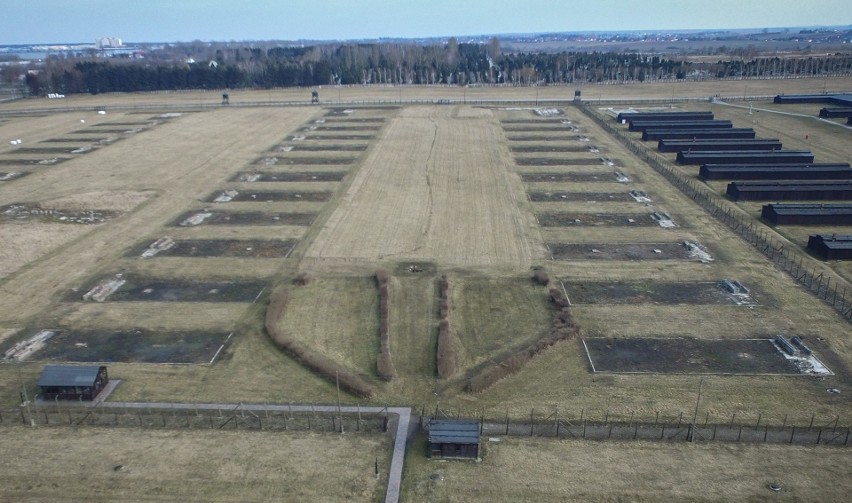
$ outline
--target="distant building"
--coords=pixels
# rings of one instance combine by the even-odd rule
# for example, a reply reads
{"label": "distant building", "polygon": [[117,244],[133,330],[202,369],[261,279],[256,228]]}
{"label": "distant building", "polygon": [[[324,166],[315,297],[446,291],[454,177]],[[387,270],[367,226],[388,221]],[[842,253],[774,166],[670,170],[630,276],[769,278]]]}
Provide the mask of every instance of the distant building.
{"label": "distant building", "polygon": [[98,38],[95,42],[96,48],[100,49],[111,48],[119,48],[123,46],[122,40],[117,37],[104,37]]}

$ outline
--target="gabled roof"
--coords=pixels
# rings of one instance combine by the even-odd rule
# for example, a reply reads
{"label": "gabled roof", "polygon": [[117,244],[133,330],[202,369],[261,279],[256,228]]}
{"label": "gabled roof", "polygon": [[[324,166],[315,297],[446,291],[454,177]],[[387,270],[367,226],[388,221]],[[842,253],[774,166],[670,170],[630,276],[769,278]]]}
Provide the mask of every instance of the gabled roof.
{"label": "gabled roof", "polygon": [[444,420],[434,419],[429,421],[429,434],[428,439],[429,443],[479,444],[480,439],[479,431],[480,427],[479,422],[467,420]]}
{"label": "gabled roof", "polygon": [[78,366],[46,365],[42,372],[37,385],[40,386],[93,386],[100,370],[102,366]]}

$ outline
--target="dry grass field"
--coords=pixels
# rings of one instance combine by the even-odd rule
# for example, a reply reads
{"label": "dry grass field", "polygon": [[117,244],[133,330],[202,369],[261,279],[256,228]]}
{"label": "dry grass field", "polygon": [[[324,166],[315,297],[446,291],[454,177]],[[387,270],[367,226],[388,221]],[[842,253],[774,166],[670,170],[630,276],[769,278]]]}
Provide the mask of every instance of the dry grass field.
{"label": "dry grass field", "polygon": [[4,455],[0,461],[0,500],[23,502],[66,501],[164,501],[211,502],[280,501],[370,502],[383,501],[385,478],[374,478],[374,460],[386,467],[390,456],[390,440],[383,436],[223,431],[190,431],[136,430],[84,427],[75,428],[72,435],[65,427],[32,429],[13,427],[4,429],[0,444],[5,453],[16,452],[14,456]]}
{"label": "dry grass field", "polygon": [[[699,379],[696,375],[592,374],[580,340],[561,341],[481,394],[465,393],[462,387],[474,368],[508,354],[551,330],[553,314],[546,287],[531,282],[532,267],[544,269],[555,287],[598,281],[699,282],[735,278],[753,290],[758,306],[662,304],[583,304],[570,309],[584,337],[740,338],[801,335],[836,376],[706,376],[700,412],[712,421],[741,420],[805,425],[814,413],[819,421],[849,423],[852,350],[848,323],[644,163],[576,107],[565,107],[560,118],[577,130],[554,133],[514,131],[544,121],[532,108],[428,103],[435,100],[563,99],[574,88],[404,88],[321,88],[322,106],[218,107],[219,93],[71,96],[62,101],[37,99],[0,104],[0,112],[45,107],[88,107],[88,112],[34,112],[0,122],[0,134],[25,139],[24,146],[92,144],[81,128],[109,129],[109,122],[146,122],[145,128],[54,165],[25,165],[31,175],[0,185],[0,207],[20,203],[70,211],[111,211],[110,218],[94,226],[37,220],[0,220],[0,344],[5,348],[25,330],[52,327],[85,330],[147,329],[166,333],[195,330],[236,333],[214,365],[166,365],[110,362],[110,376],[123,381],[110,399],[132,401],[334,403],[335,384],[312,373],[273,345],[263,328],[268,292],[288,288],[291,298],[278,326],[307,346],[365,377],[377,387],[372,403],[441,407],[466,414],[529,416],[530,409],[559,409],[567,417],[651,419],[691,412]],[[778,498],[833,500],[840,484],[820,484],[821,477],[834,477],[841,451],[757,446],[685,446],[505,440],[488,446],[484,464],[424,463],[421,443],[410,449],[406,500],[556,501],[576,493],[581,500],[651,500],[674,485],[673,499],[698,500],[709,493],[731,501],[768,498],[765,477],[777,473],[786,486]],[[160,490],[164,499],[187,499],[194,486],[203,500],[239,500],[239,486],[220,488],[241,475],[237,462],[213,463],[219,479],[197,464],[171,474],[164,462],[142,459],[164,443],[180,454],[194,441],[204,457],[224,458],[214,440],[160,432],[132,432],[146,450],[141,454],[104,433],[131,461],[109,460],[108,474],[79,489],[79,499],[120,499],[128,493]],[[317,446],[325,438],[293,438],[281,449],[266,434],[243,434],[233,440],[244,459],[252,449],[274,461],[289,451],[315,456],[275,481],[261,468],[252,499],[272,499],[284,485],[308,492],[295,499],[373,501],[380,492],[349,465],[327,493],[308,477],[330,455],[332,471],[358,451],[385,451],[384,444]],[[186,281],[263,281],[267,286],[256,302],[81,301],[84,287],[114,274]],[[850,162],[848,129],[769,110],[809,112],[755,101],[761,112],[706,102],[678,105],[679,109],[706,110],[784,142],[786,148],[813,148],[819,162]],[[838,79],[589,86],[582,95],[591,100],[760,95],[852,88],[852,79]],[[164,237],[187,240],[228,239],[298,240],[287,257],[137,257],[129,252]],[[636,243],[646,247],[687,240],[704,244],[715,260],[552,260],[546,244]],[[635,214],[667,211],[679,226],[541,227],[535,217],[551,212]],[[176,225],[178,216],[207,209],[223,212],[309,212],[315,215],[312,225]],[[389,339],[398,379],[381,383],[375,374],[379,340],[379,297],[374,275],[379,267],[389,271]],[[450,334],[457,345],[459,370],[451,380],[436,378],[440,275],[448,276]],[[33,393],[42,363],[0,366],[0,405],[16,406],[22,380]],[[232,191],[329,192],[327,201],[211,201],[211,195]],[[529,192],[622,193],[636,188],[649,194],[652,204],[624,200],[530,201]],[[12,486],[0,499],[50,499],[56,489],[23,468],[8,472],[33,481]],[[232,91],[231,103],[308,100],[309,90]],[[311,127],[360,118],[376,119],[374,130],[318,130]],[[603,176],[601,181],[523,181],[532,173]],[[398,108],[356,106],[351,100],[426,100]],[[773,230],[800,250],[809,228],[780,228]],[[19,431],[34,453],[51,451],[52,429],[43,442]],[[849,264],[813,262],[813,267],[850,276]],[[25,159],[5,142],[0,147],[0,160]],[[251,175],[296,176],[297,181],[257,181]],[[754,219],[760,205],[728,203]],[[515,135],[558,136],[557,140],[513,141]],[[292,284],[299,272],[314,278],[305,287]],[[136,464],[145,463],[146,475],[133,482]],[[628,184],[614,181],[615,170],[630,176]],[[363,145],[359,151],[332,150],[341,145]],[[163,119],[164,111],[187,110],[183,115]],[[3,434],[4,450],[20,450]],[[337,97],[352,113],[327,103]],[[435,470],[445,474],[444,482],[428,479]],[[284,473],[299,457],[280,461]],[[334,138],[341,135],[376,136],[354,140]],[[125,464],[130,471],[112,472],[114,464]],[[56,154],[26,153],[30,160]],[[313,181],[331,173],[336,181]]]}
{"label": "dry grass field", "polygon": [[[440,462],[425,459],[423,443],[412,445],[407,462],[402,501],[465,502],[506,502],[525,501],[548,502],[575,501],[595,502],[626,501],[673,501],[696,502],[725,501],[842,501],[852,487],[846,474],[848,455],[845,449],[825,449],[796,446],[733,444],[687,444],[632,442],[554,441],[550,439],[500,438],[498,442],[486,442],[482,462]],[[775,494],[767,487],[773,483],[781,483],[781,491]]]}
{"label": "dry grass field", "polygon": [[365,161],[337,208],[307,252],[309,259],[337,259],[374,262],[392,260],[433,260],[448,265],[525,267],[542,252],[535,242],[536,230],[530,216],[522,214],[517,203],[516,181],[509,174],[505,150],[500,145],[501,132],[489,110],[453,107],[412,107],[404,110],[392,120],[381,140]]}

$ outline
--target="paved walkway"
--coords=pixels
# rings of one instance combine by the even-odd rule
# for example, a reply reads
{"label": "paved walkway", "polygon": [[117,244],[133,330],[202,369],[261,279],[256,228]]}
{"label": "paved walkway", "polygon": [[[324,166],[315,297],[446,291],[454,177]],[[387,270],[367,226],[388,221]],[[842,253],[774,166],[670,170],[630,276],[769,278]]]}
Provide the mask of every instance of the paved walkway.
{"label": "paved walkway", "polygon": [[[338,412],[338,407],[333,405],[287,405],[265,404],[215,403],[201,404],[191,403],[147,402],[104,402],[97,403],[98,408],[143,408],[199,410],[236,410],[280,412],[294,411],[299,412]],[[406,407],[387,407],[388,414],[396,414],[398,418],[391,463],[389,469],[385,503],[395,503],[399,501],[404,460],[411,415],[411,409]],[[339,410],[343,413],[380,413],[385,411],[385,407],[363,407],[341,406]]]}

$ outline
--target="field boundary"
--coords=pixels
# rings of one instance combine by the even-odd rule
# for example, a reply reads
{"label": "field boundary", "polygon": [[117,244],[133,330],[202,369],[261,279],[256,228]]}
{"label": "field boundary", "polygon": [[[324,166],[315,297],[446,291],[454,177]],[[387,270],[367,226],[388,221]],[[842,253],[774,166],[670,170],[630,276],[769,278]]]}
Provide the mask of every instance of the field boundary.
{"label": "field boundary", "polygon": [[[615,440],[709,442],[742,443],[762,443],[848,447],[852,427],[839,425],[839,415],[829,419],[817,418],[815,412],[804,424],[788,422],[789,415],[785,415],[782,421],[772,421],[760,414],[755,422],[737,421],[737,413],[732,414],[729,421],[714,417],[711,422],[710,414],[690,417],[682,412],[668,417],[657,412],[654,422],[634,419],[632,411],[629,418],[617,418],[609,409],[601,419],[591,419],[593,411],[582,409],[579,414],[564,413],[558,406],[550,409],[531,409],[526,417],[511,416],[508,408],[504,417],[490,416],[484,411],[471,418],[480,420],[480,436],[498,438],[483,438],[483,442],[499,441],[499,437],[551,437],[557,439]],[[426,415],[424,410],[419,417],[421,429],[432,419],[459,418],[461,414],[448,413],[436,406],[433,415]]]}

